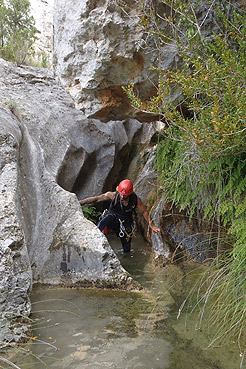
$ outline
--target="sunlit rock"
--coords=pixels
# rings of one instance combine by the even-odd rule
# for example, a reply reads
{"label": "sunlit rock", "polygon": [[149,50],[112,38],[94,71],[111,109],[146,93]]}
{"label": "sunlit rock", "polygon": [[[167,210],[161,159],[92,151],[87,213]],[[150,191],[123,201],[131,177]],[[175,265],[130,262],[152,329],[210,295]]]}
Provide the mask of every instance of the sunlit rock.
{"label": "sunlit rock", "polygon": [[110,0],[93,1],[89,0],[73,0],[68,2],[64,0],[59,0],[54,2],[54,53],[53,58],[54,70],[62,85],[66,87],[76,103],[76,107],[83,111],[88,117],[95,117],[105,121],[112,119],[125,119],[130,114],[142,120],[153,119],[142,112],[133,111],[126,96],[121,87],[134,82],[143,100],[155,93],[158,80],[158,74],[151,66],[160,64],[165,68],[169,67],[176,61],[177,51],[175,44],[166,45],[161,51],[153,47],[150,53],[143,43],[143,31],[139,25],[139,2],[134,0],[129,2],[126,11],[115,2]]}
{"label": "sunlit rock", "polygon": [[30,0],[31,9],[31,13],[35,20],[35,26],[38,31],[36,35],[37,39],[34,45],[35,54],[35,58],[39,63],[40,65],[52,67],[52,60],[53,38],[53,10],[54,0]]}

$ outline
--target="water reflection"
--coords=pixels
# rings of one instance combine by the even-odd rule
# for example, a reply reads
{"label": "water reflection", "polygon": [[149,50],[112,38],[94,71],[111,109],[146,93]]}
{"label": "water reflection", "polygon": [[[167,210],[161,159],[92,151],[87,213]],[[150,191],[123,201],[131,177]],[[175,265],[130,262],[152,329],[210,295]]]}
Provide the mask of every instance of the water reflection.
{"label": "water reflection", "polygon": [[[148,300],[144,299],[137,293],[130,294],[125,292],[94,290],[41,290],[35,292],[33,298],[34,318],[37,325],[33,331],[36,336],[32,346],[32,352],[50,368],[69,368],[74,369],[88,368],[92,369],[103,368],[116,368],[123,369],[144,368],[148,369],[167,368],[169,354],[171,350],[170,343],[157,335],[155,326],[156,322],[153,306]],[[29,368],[43,368],[42,363],[33,358]]]}
{"label": "water reflection", "polygon": [[[180,264],[172,265],[168,265],[164,268],[159,269],[152,266],[151,259],[151,249],[138,238],[133,244],[132,256],[124,258],[117,247],[117,242],[114,238],[111,242],[119,257],[123,266],[146,288],[148,292],[153,298],[158,306],[166,307],[169,317],[156,323],[156,332],[171,343],[172,350],[169,356],[169,362],[168,369],[246,369],[246,361],[241,361],[240,352],[237,342],[230,339],[214,347],[207,349],[210,343],[214,333],[212,327],[206,326],[206,318],[203,330],[197,329],[199,320],[197,314],[189,314],[192,306],[188,306],[187,313],[184,310],[178,320],[180,306],[189,294],[201,273],[205,270],[206,266],[191,261],[187,261]],[[141,260],[139,264],[137,260]]]}
{"label": "water reflection", "polygon": [[184,313],[178,321],[177,315],[180,304],[188,293],[199,273],[200,266],[194,263],[190,263],[179,265],[171,265],[161,269],[154,269],[151,262],[151,248],[143,242],[141,238],[134,239],[131,254],[122,255],[120,241],[110,234],[110,242],[122,264],[144,287],[143,291],[134,293],[116,291],[61,289],[40,289],[33,292],[32,300],[33,304],[33,340],[26,355],[18,355],[14,362],[21,368],[34,369],[48,368],[63,369],[97,369],[102,368],[137,369],[241,369],[239,353],[236,343],[229,341],[229,345],[206,350],[210,338],[207,333],[196,330],[197,317]]}

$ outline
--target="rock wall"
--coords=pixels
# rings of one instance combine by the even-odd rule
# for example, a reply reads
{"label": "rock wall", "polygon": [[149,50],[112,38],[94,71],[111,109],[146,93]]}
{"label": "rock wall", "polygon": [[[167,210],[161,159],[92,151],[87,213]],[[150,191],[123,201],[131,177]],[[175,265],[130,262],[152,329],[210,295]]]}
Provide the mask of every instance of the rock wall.
{"label": "rock wall", "polygon": [[[31,308],[28,296],[32,283],[32,275],[25,236],[21,222],[20,207],[18,194],[18,185],[19,169],[18,162],[20,158],[19,152],[22,136],[18,121],[15,116],[0,107],[0,124],[1,128],[0,133],[0,314],[1,318],[0,323],[0,342],[6,341],[17,340],[19,329],[18,325],[12,327],[11,320],[14,317],[25,316],[29,315]],[[20,331],[25,333],[25,328]]]}
{"label": "rock wall", "polygon": [[[138,195],[145,204],[155,223],[158,226],[162,229],[162,213],[165,203],[165,199],[159,198],[158,174],[154,166],[157,146],[155,145],[148,149],[147,153],[145,149],[146,158],[144,161],[144,165],[138,171],[137,176],[134,182],[134,188]],[[152,245],[154,262],[158,265],[166,265],[171,257],[170,247],[161,233],[152,235],[151,228],[146,226],[146,222],[140,217],[139,222],[140,231],[151,244]],[[134,167],[136,164],[132,164],[129,168],[129,176],[133,178]],[[157,131],[163,129],[163,123],[159,122]]]}
{"label": "rock wall", "polygon": [[[26,316],[31,311],[28,296],[33,282],[68,285],[101,285],[120,286],[124,288],[138,287],[123,268],[104,235],[91,222],[84,218],[78,199],[94,192],[101,192],[106,181],[113,181],[120,161],[129,155],[129,149],[134,140],[140,142],[147,137],[150,128],[136,121],[114,122],[103,123],[94,119],[88,119],[79,111],[75,109],[71,97],[54,81],[51,71],[29,67],[14,67],[9,63],[0,60],[0,143],[0,172],[1,182],[0,186],[1,238],[0,250],[1,256],[0,265],[1,271],[0,284],[1,312],[7,311],[8,317]],[[0,333],[0,342],[8,339],[7,321],[4,320]]]}
{"label": "rock wall", "polygon": [[46,63],[49,68],[52,68],[52,61],[53,39],[53,12],[54,0],[30,0],[31,8],[31,13],[35,20],[35,25],[38,31],[36,35],[37,39],[34,45],[35,54],[35,58],[41,65]]}
{"label": "rock wall", "polygon": [[[122,267],[103,234],[90,222],[85,219],[77,200],[103,191],[114,185],[126,172],[132,145],[146,143],[155,131],[155,124],[144,124],[134,119],[123,119],[128,116],[126,97],[118,99],[118,95],[123,96],[120,85],[126,76],[128,81],[143,70],[142,56],[136,52],[135,48],[139,38],[135,34],[130,42],[130,30],[137,19],[126,20],[115,6],[108,1],[98,4],[88,1],[68,4],[58,2],[55,7],[55,34],[59,42],[55,42],[54,55],[56,75],[74,99],[79,110],[75,109],[74,101],[55,81],[51,71],[28,67],[15,68],[10,64],[0,60],[0,122],[2,135],[1,150],[1,174],[2,178],[1,199],[1,225],[3,229],[0,248],[2,254],[0,288],[4,289],[8,278],[8,287],[2,295],[2,311],[8,311],[12,320],[19,315],[26,316],[30,313],[30,305],[28,295],[34,282],[52,284],[77,285],[99,284],[130,288],[138,286]],[[22,328],[14,327],[4,320],[0,333],[0,341],[20,338],[26,330],[26,324]],[[96,64],[92,66],[95,60],[93,50],[90,46],[92,33],[96,36],[103,24],[103,28],[96,53]],[[123,33],[128,30],[129,40],[121,40],[120,45],[116,47],[118,34],[111,40],[115,28],[114,23]],[[50,3],[32,1],[33,9],[44,15]],[[40,45],[42,44],[43,30],[46,21],[41,17],[37,25],[41,32]],[[12,168],[5,164],[10,151],[12,154]],[[72,91],[80,87],[81,95],[78,100]],[[78,47],[77,41],[84,49],[84,53],[77,53]],[[91,117],[96,116],[102,120],[88,119],[81,110]],[[66,54],[72,46],[76,52]],[[79,103],[82,95],[84,99],[81,107]],[[18,328],[20,332],[15,336],[13,332]],[[81,20],[84,28],[81,33]],[[6,199],[6,192],[11,195]],[[74,41],[71,32],[76,36]],[[70,27],[72,21],[75,27]]]}
{"label": "rock wall", "polygon": [[138,1],[133,0],[127,3],[128,7],[127,12],[114,1],[110,0],[102,0],[98,1],[90,0],[72,0],[68,2],[64,0],[56,0],[54,4],[54,39],[53,60],[54,70],[57,77],[68,90],[76,103],[76,107],[83,111],[89,117],[95,117],[105,121],[112,119],[124,119],[130,115],[143,120],[147,120],[147,116],[142,113],[134,111],[121,87],[134,81],[139,91],[139,95],[144,99],[155,93],[155,85],[158,80],[158,74],[152,69],[152,65],[161,65],[165,68],[171,67],[177,60],[177,50],[174,44],[167,45],[161,50],[154,49],[149,52],[142,48],[143,38],[143,32],[139,26]]}

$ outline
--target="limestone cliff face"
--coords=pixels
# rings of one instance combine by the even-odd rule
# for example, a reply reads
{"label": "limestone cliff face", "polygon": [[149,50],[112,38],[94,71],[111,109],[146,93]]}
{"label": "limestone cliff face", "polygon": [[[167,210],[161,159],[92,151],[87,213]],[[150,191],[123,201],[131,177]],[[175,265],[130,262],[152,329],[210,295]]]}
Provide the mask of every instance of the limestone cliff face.
{"label": "limestone cliff face", "polygon": [[[41,61],[43,56],[47,57],[50,67],[54,69],[57,78],[68,91],[74,100],[77,108],[81,110],[89,117],[95,117],[105,121],[112,119],[124,119],[130,115],[144,121],[149,118],[142,112],[133,111],[121,86],[134,82],[140,95],[144,100],[155,93],[155,86],[158,81],[158,74],[152,69],[153,65],[160,66],[165,69],[170,68],[178,62],[178,55],[176,45],[171,43],[160,49],[155,48],[151,39],[146,38],[139,24],[139,5],[137,0],[131,0],[122,8],[117,1],[107,0],[72,0],[68,2],[64,0],[30,0],[32,11],[38,31],[35,49],[37,53],[36,57]],[[162,12],[163,3],[156,1]],[[151,51],[147,47],[152,43]]]}
{"label": "limestone cliff face", "polygon": [[53,10],[54,0],[30,0],[31,8],[31,12],[35,20],[35,25],[38,31],[36,35],[37,39],[34,45],[35,53],[35,59],[40,63],[46,61],[47,65],[52,69],[52,60],[53,38]]}
{"label": "limestone cliff face", "polygon": [[[133,145],[148,143],[156,129],[156,123],[143,123],[148,117],[133,111],[120,86],[135,82],[142,98],[152,95],[158,76],[152,68],[152,64],[158,64],[165,68],[169,68],[178,61],[176,48],[174,44],[167,45],[161,50],[153,50],[149,54],[142,46],[142,30],[138,27],[137,0],[128,1],[130,10],[127,15],[113,0],[54,0],[30,0],[37,20],[37,27],[41,32],[38,47],[42,50],[53,50],[54,75],[48,70],[26,67],[15,68],[9,63],[0,60],[0,254],[0,311],[3,321],[0,331],[0,341],[19,338],[6,319],[30,314],[30,306],[28,294],[34,282],[69,285],[100,284],[129,287],[135,283],[121,266],[118,259],[102,233],[90,222],[83,215],[78,199],[97,194],[109,189],[127,173]],[[153,167],[154,149],[149,148],[149,154],[143,165],[130,177],[135,180],[135,189],[143,200],[149,199],[156,190],[156,173]],[[170,256],[169,247],[159,235],[153,238],[154,257],[164,263]],[[174,231],[171,223],[165,228],[173,242],[180,244],[180,229],[176,223]],[[155,211],[156,221],[160,225],[164,199]],[[25,329],[24,325],[18,331],[20,336]],[[135,119],[128,119],[135,115]]]}
{"label": "limestone cliff face", "polygon": [[[0,312],[12,317],[29,315],[30,309],[28,294],[33,282],[68,285],[101,284],[130,287],[133,283],[132,279],[122,267],[104,235],[88,220],[83,215],[77,198],[101,192],[106,181],[114,179],[122,157],[126,157],[132,142],[146,140],[146,130],[143,124],[136,121],[114,121],[106,124],[94,119],[88,119],[79,111],[75,109],[71,97],[57,84],[48,70],[25,67],[16,68],[1,59],[0,66],[0,213],[1,220],[0,245],[0,283],[1,299]],[[0,341],[7,340],[10,333],[7,327],[0,330]]]}
{"label": "limestone cliff face", "polygon": [[[150,53],[143,47],[143,32],[139,26],[138,1],[133,0],[129,2],[129,10],[127,14],[115,1],[109,0],[96,1],[92,0],[72,0],[68,2],[64,0],[56,0],[54,4],[54,38],[53,61],[55,73],[64,87],[66,87],[76,103],[76,107],[83,111],[86,116],[95,117],[105,121],[112,119],[124,119],[130,114],[134,113],[121,87],[132,82],[136,83],[140,96],[144,99],[151,95],[155,92],[155,84],[158,80],[157,72],[152,69],[152,65],[160,65],[160,61],[164,68],[170,67],[176,61],[177,51],[174,45],[169,45],[160,50],[152,49]],[[134,112],[137,118],[146,118]]]}
{"label": "limestone cliff face", "polygon": [[22,226],[20,210],[20,200],[17,195],[18,191],[18,186],[19,168],[18,164],[20,157],[20,147],[22,139],[22,135],[17,118],[5,110],[0,107],[0,201],[0,314],[1,318],[0,329],[0,339],[1,343],[5,340],[12,340],[13,336],[10,329],[12,316],[25,316],[29,315],[31,308],[28,296],[32,283],[32,275],[25,236]]}

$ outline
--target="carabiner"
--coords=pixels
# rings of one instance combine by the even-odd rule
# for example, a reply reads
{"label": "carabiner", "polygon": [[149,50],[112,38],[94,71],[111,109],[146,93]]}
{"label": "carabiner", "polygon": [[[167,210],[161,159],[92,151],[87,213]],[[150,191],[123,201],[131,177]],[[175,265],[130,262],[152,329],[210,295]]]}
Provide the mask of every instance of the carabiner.
{"label": "carabiner", "polygon": [[120,238],[124,237],[125,233],[125,231],[124,233],[125,228],[123,224],[124,221],[120,219],[119,218],[120,226],[119,236]]}
{"label": "carabiner", "polygon": [[120,230],[119,235],[120,238],[123,238],[124,236],[125,235],[123,230]]}

